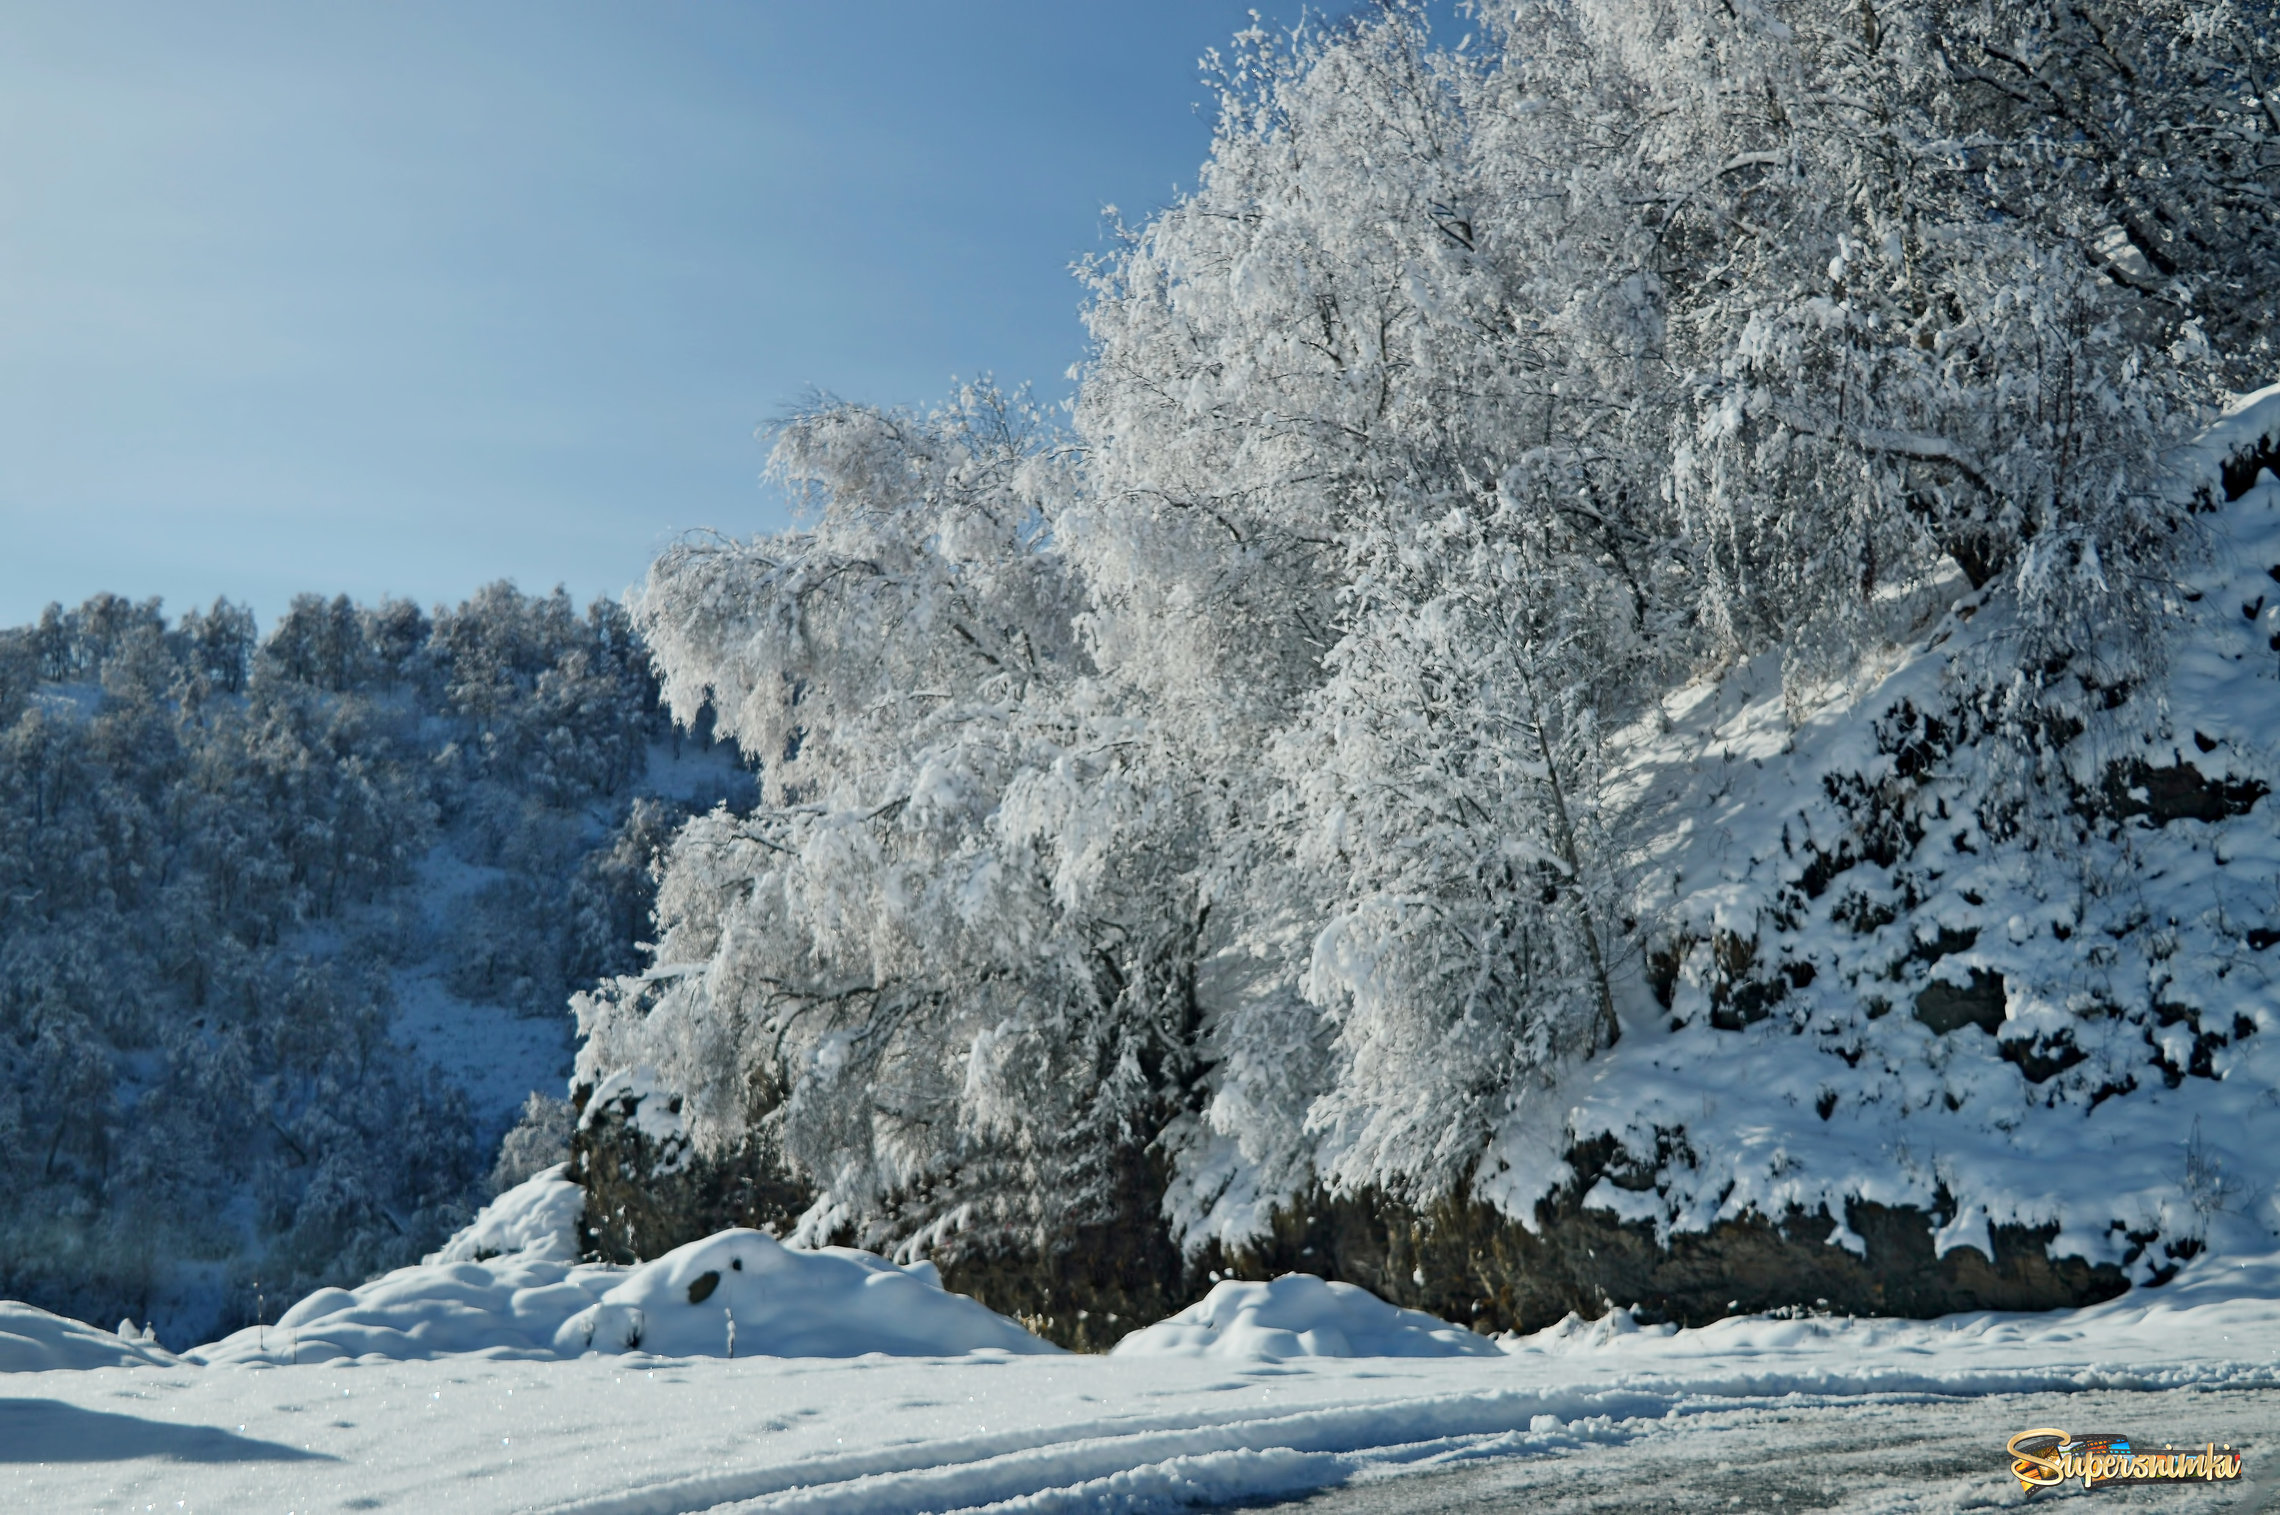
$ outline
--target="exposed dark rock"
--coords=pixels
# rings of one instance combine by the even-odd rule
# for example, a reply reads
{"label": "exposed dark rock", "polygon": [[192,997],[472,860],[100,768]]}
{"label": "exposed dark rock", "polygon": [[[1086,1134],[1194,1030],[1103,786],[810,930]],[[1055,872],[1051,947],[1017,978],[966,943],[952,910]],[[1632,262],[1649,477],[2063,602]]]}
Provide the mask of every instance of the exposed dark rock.
{"label": "exposed dark rock", "polygon": [[1104,1351],[1131,1331],[1176,1312],[1208,1291],[1214,1258],[1184,1258],[1161,1217],[1162,1178],[1152,1160],[1134,1156],[1124,1176],[1125,1200],[1113,1221],[1074,1229],[1048,1252],[996,1243],[963,1243],[955,1237],[932,1254],[946,1286],[1016,1318],[1038,1334],[1075,1351]]}
{"label": "exposed dark rock", "polygon": [[720,1273],[716,1270],[707,1270],[689,1283],[687,1290],[687,1298],[691,1305],[701,1304],[713,1294],[720,1280]]}
{"label": "exposed dark rock", "polygon": [[[633,1121],[632,1101],[621,1100],[583,1120],[572,1136],[570,1176],[588,1191],[580,1232],[581,1253],[597,1260],[625,1264],[648,1259],[722,1229],[742,1226],[782,1235],[811,1202],[812,1194],[789,1176],[772,1143],[772,1127],[761,1123],[738,1151],[720,1159],[706,1158],[677,1138],[661,1145],[647,1137]],[[572,1101],[584,1117],[591,1091],[579,1090]]]}
{"label": "exposed dark rock", "polygon": [[2160,768],[2135,760],[2107,771],[2104,796],[2106,813],[2118,819],[2142,815],[2159,827],[2183,819],[2212,822],[2247,813],[2270,791],[2261,781],[2209,779],[2190,761]]}
{"label": "exposed dark rock", "polygon": [[[1072,1228],[1045,1247],[950,1235],[931,1254],[947,1286],[1017,1319],[1047,1338],[1077,1350],[1102,1351],[1131,1330],[1175,1312],[1209,1288],[1201,1268],[1184,1260],[1160,1217],[1163,1177],[1152,1160],[1135,1155],[1122,1179],[1126,1199],[1111,1222]],[[617,1263],[639,1262],[734,1225],[783,1234],[811,1202],[813,1193],[788,1175],[763,1122],[756,1137],[727,1159],[708,1159],[677,1140],[659,1144],[639,1130],[632,1100],[619,1100],[582,1122],[573,1139],[572,1176],[589,1191],[580,1233],[584,1255]],[[582,1090],[573,1101],[583,1112],[590,1096]]]}
{"label": "exposed dark rock", "polygon": [[1957,929],[1941,926],[1931,938],[1918,940],[1912,949],[1911,956],[1919,961],[1933,961],[1958,952],[1967,951],[1977,943],[1978,931],[1974,928]]}
{"label": "exposed dark rock", "polygon": [[1856,1202],[1847,1207],[1846,1222],[1866,1244],[1865,1258],[1829,1242],[1836,1227],[1826,1214],[1793,1212],[1776,1221],[1753,1215],[1660,1245],[1651,1226],[1581,1209],[1580,1197],[1600,1176],[1651,1180],[1651,1168],[1606,1149],[1571,1155],[1581,1177],[1567,1192],[1539,1206],[1534,1232],[1481,1201],[1458,1198],[1420,1209],[1376,1194],[1333,1198],[1316,1193],[1275,1215],[1270,1235],[1244,1247],[1181,1259],[1158,1223],[1103,1228],[1050,1268],[1008,1253],[944,1266],[945,1283],[1022,1318],[1042,1335],[1080,1350],[1095,1350],[1207,1293],[1214,1275],[1265,1279],[1295,1271],[1358,1283],[1389,1301],[1488,1331],[1541,1329],[1573,1311],[1592,1318],[1617,1305],[1637,1305],[1643,1317],[1695,1326],[1736,1313],[1803,1305],[1843,1313],[1923,1317],[1965,1310],[2070,1308],[2113,1297],[2128,1287],[2121,1269],[2048,1254],[2057,1227],[1993,1226],[1994,1258],[1967,1247],[1934,1257],[1935,1217],[1921,1210]]}
{"label": "exposed dark rock", "polygon": [[1713,1030],[1738,1031],[1770,1015],[1773,1006],[1786,997],[1786,985],[1778,979],[1766,981],[1750,980],[1736,986],[1724,1003],[1713,1004],[1708,1021]]}
{"label": "exposed dark rock", "polygon": [[2146,1040],[2154,1050],[2154,1063],[2161,1069],[2168,1087],[2177,1087],[2187,1076],[2213,1079],[2217,1076],[2214,1064],[2214,1054],[2236,1039],[2244,1023],[2253,1031],[2254,1023],[2236,1014],[2229,1026],[2214,1015],[2204,1027],[2201,1010],[2188,1005],[2165,1003],[2154,1007],[2157,1024],[2164,1027],[2185,1023],[2193,1036],[2181,1066],[2149,1029]]}
{"label": "exposed dark rock", "polygon": [[2020,1037],[2000,1043],[2000,1055],[2020,1068],[2023,1075],[2031,1083],[2042,1083],[2086,1059],[2087,1055],[2075,1042],[2071,1033],[2063,1029],[2030,1037]]}
{"label": "exposed dark rock", "polygon": [[1678,978],[1686,956],[1692,945],[1692,937],[1681,936],[1651,950],[1647,957],[1647,977],[1650,988],[1660,1006],[1666,1010],[1672,1008]]}
{"label": "exposed dark rock", "polygon": [[1758,940],[1721,930],[1711,939],[1711,976],[1707,987],[1711,1004],[1709,1023],[1714,1030],[1738,1031],[1771,1015],[1772,1009],[1787,997],[1792,981],[1780,974],[1757,975]]}
{"label": "exposed dark rock", "polygon": [[2222,465],[2221,476],[2226,501],[2237,501],[2252,488],[2261,472],[2269,468],[2280,478],[2280,447],[2276,447],[2273,437],[2259,437],[2254,446],[2244,446]]}
{"label": "exposed dark rock", "polygon": [[1487,1330],[1538,1330],[1572,1311],[1592,1318],[1617,1305],[1637,1305],[1643,1318],[1696,1326],[1735,1313],[1804,1305],[1840,1313],[1923,1317],[1962,1310],[2070,1308],[2113,1297],[2128,1287],[2120,1268],[2048,1255],[2057,1227],[1992,1227],[1993,1259],[1967,1247],[1934,1257],[1934,1218],[1921,1210],[1853,1202],[1845,1221],[1866,1244],[1865,1258],[1830,1243],[1836,1224],[1824,1213],[1792,1212],[1776,1221],[1752,1215],[1659,1245],[1651,1226],[1580,1208],[1589,1181],[1540,1207],[1533,1233],[1484,1203],[1457,1198],[1421,1211],[1371,1198],[1315,1199],[1277,1217],[1272,1238],[1227,1260],[1240,1276],[1265,1277],[1297,1270],[1359,1283],[1393,1302]]}
{"label": "exposed dark rock", "polygon": [[[1677,1158],[1684,1134],[1645,1160],[1605,1142],[1569,1154],[1576,1181],[1539,1206],[1533,1231],[1483,1202],[1460,1196],[1420,1208],[1379,1194],[1307,1196],[1275,1215],[1268,1235],[1240,1248],[1209,1247],[1184,1257],[1161,1219],[1162,1175],[1151,1158],[1133,1157],[1116,1220],[1072,1229],[1047,1246],[949,1238],[932,1253],[945,1283],[1066,1347],[1094,1352],[1202,1297],[1217,1276],[1267,1278],[1294,1271],[1358,1283],[1388,1300],[1487,1331],[1540,1329],[1572,1311],[1594,1317],[1617,1305],[1637,1305],[1643,1317],[1697,1326],[1730,1314],[1794,1306],[1918,1317],[1975,1309],[2048,1309],[2093,1303],[2124,1291],[2121,1270],[2048,1255],[2056,1227],[1993,1227],[1993,1259],[1967,1248],[1934,1257],[1935,1217],[1920,1210],[1852,1202],[1845,1221],[1866,1243],[1865,1258],[1830,1243],[1836,1224],[1825,1212],[1745,1217],[1659,1244],[1652,1227],[1581,1207],[1581,1197],[1602,1178],[1633,1191],[1653,1188],[1659,1167]],[[583,1236],[593,1255],[631,1263],[734,1224],[781,1231],[809,1198],[755,1149],[720,1164],[689,1157],[678,1171],[644,1178],[651,1142],[614,1111],[578,1131],[576,1173],[590,1188]]]}
{"label": "exposed dark rock", "polygon": [[2005,982],[2001,974],[1973,968],[1967,985],[1958,985],[1936,980],[1928,984],[1916,997],[1914,1016],[1936,1033],[1945,1035],[1972,1024],[1991,1034],[1999,1032],[2006,1015]]}

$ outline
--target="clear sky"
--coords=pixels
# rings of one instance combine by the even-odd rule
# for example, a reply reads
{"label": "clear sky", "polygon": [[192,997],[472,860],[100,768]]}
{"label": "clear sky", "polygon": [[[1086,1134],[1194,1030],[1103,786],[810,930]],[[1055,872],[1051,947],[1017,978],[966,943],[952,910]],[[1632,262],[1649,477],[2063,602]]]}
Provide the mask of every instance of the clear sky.
{"label": "clear sky", "polygon": [[1265,0],[388,0],[73,0],[0,0],[0,625],[102,589],[165,597],[171,612],[225,593],[271,619],[297,589],[454,600],[494,577],[585,596],[622,591],[674,531],[706,525],[742,534],[783,524],[761,484],[756,426],[813,387],[868,401],[925,404],[981,371],[1059,397],[1083,346],[1071,260],[1104,247],[1104,203],[1136,219],[1193,182],[1211,127],[1196,60],[1248,21],[1299,9]]}

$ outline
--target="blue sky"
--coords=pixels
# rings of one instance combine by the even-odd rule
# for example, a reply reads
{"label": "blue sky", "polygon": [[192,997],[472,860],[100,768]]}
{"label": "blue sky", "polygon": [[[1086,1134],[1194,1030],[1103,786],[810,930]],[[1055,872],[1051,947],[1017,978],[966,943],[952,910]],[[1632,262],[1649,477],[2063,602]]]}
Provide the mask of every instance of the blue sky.
{"label": "blue sky", "polygon": [[755,427],[813,386],[858,399],[924,404],[983,370],[1059,396],[1082,346],[1071,260],[1103,247],[1103,203],[1137,219],[1192,182],[1211,128],[1196,59],[1227,40],[1262,0],[898,0],[894,3],[542,0],[0,3],[0,625],[102,589],[164,597],[173,612],[226,593],[270,619],[297,589],[453,600],[492,578],[617,594],[676,530],[707,525],[743,534],[783,523],[761,485]]}

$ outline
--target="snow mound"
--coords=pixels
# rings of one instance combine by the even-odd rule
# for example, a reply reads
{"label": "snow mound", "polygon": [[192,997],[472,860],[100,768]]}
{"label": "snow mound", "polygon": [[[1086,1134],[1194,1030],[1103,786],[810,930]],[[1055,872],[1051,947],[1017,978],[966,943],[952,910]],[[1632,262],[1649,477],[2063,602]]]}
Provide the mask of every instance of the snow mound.
{"label": "snow mound", "polygon": [[497,1196],[466,1226],[452,1236],[440,1250],[425,1257],[423,1263],[476,1262],[507,1254],[525,1254],[567,1262],[575,1261],[578,1253],[577,1225],[583,1213],[585,1190],[566,1178],[567,1163],[554,1166]]}
{"label": "snow mound", "polygon": [[353,1289],[323,1288],[288,1309],[274,1325],[249,1327],[184,1355],[199,1363],[309,1364],[357,1358],[422,1359],[467,1355],[499,1359],[554,1358],[553,1338],[562,1321],[591,1303],[623,1277],[626,1270],[595,1265],[575,1266],[557,1258],[525,1253],[479,1260],[436,1261],[396,1270]]}
{"label": "snow mound", "polygon": [[[793,1250],[757,1231],[730,1229],[634,1268],[572,1263],[552,1253],[553,1238],[542,1230],[527,1249],[504,1256],[437,1259],[390,1273],[356,1289],[322,1289],[294,1305],[273,1325],[250,1327],[185,1356],[198,1363],[312,1364],[354,1358],[406,1360],[470,1355],[497,1360],[544,1359],[636,1351],[659,1356],[718,1356],[733,1355],[782,1357],[955,1356],[976,1352],[1033,1353],[1058,1350],[976,1301],[941,1289],[931,1263],[904,1268],[854,1249]],[[509,1210],[528,1217],[561,1200],[541,1186],[544,1175],[503,1197],[534,1191]]]}
{"label": "snow mound", "polygon": [[1500,1348],[1486,1338],[1422,1312],[1395,1307],[1356,1285],[1293,1273],[1265,1283],[1229,1280],[1216,1285],[1204,1299],[1168,1319],[1128,1335],[1113,1350],[1113,1355],[1233,1358],[1496,1356]]}
{"label": "snow mound", "polygon": [[947,1356],[977,1352],[1034,1353],[1058,1350],[1005,1317],[941,1287],[931,1263],[902,1268],[875,1255],[846,1248],[791,1250],[758,1230],[734,1229],[683,1246],[625,1275],[591,1306],[566,1319],[553,1338],[558,1353],[642,1351],[666,1356],[759,1355],[786,1357],[851,1357],[871,1353],[899,1356]]}
{"label": "snow mound", "polygon": [[15,1301],[0,1301],[0,1372],[31,1372],[109,1367],[172,1366],[178,1359],[153,1343],[136,1340]]}

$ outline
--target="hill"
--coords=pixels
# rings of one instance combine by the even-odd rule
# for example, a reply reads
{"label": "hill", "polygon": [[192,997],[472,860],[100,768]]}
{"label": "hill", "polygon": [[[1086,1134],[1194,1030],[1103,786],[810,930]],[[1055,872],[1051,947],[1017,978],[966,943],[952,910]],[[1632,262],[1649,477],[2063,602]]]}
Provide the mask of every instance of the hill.
{"label": "hill", "polygon": [[649,914],[651,854],[687,812],[749,788],[731,750],[681,736],[660,718],[646,658],[621,609],[493,587],[454,609],[302,598],[260,639],[250,614],[225,602],[169,621],[156,605],[103,596],[0,640],[0,1128],[14,1157],[0,1169],[0,1294],[87,1319],[148,1321],[178,1345],[236,1327],[321,1284],[351,1283],[431,1249],[489,1192],[503,1137],[529,1111],[495,1178],[510,1182],[560,1159],[572,1029],[561,1007],[571,985],[632,963]]}

